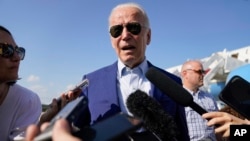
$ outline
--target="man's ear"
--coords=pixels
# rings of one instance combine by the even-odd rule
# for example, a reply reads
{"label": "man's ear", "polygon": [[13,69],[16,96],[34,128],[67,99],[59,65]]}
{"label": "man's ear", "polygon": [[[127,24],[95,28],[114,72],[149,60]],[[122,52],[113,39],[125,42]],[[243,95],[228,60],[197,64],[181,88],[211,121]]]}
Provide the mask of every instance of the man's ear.
{"label": "man's ear", "polygon": [[181,77],[184,77],[186,75],[186,71],[184,70],[180,72]]}
{"label": "man's ear", "polygon": [[151,29],[149,29],[147,35],[147,45],[149,45],[151,41]]}

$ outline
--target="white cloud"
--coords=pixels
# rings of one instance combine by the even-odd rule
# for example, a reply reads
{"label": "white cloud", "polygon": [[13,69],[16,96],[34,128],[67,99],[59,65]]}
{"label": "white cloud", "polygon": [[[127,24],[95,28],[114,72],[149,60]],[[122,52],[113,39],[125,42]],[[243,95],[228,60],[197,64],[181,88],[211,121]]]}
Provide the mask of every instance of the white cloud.
{"label": "white cloud", "polygon": [[27,80],[29,82],[38,82],[40,79],[40,77],[35,75],[30,75]]}

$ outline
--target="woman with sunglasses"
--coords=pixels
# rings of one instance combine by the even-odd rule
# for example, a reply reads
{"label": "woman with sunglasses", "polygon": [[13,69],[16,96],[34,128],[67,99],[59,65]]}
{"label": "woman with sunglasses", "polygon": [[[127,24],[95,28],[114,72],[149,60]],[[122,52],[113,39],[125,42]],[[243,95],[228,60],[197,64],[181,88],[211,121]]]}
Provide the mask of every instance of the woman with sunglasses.
{"label": "woman with sunglasses", "polygon": [[6,141],[13,140],[19,140],[23,139],[24,135],[24,131],[26,130],[27,126],[33,123],[37,123],[40,115],[42,111],[41,102],[37,94],[21,86],[16,83],[19,78],[18,73],[20,61],[24,59],[25,53],[25,49],[17,46],[9,30],[2,26],[0,26],[0,140]]}

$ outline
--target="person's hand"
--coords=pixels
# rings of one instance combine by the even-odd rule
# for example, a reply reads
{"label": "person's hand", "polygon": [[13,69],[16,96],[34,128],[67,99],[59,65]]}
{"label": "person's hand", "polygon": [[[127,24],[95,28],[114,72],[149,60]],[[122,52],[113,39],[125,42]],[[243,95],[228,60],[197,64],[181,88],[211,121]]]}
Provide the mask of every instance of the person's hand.
{"label": "person's hand", "polygon": [[[68,123],[65,119],[59,119],[55,124],[52,130],[52,140],[55,141],[81,141],[80,139],[75,137],[72,135],[71,134],[71,129]],[[48,126],[48,123],[43,123],[45,124],[42,124],[40,129],[39,130],[39,126],[35,125],[31,125],[27,128],[26,132],[26,136],[25,140],[28,141],[33,141],[36,136]]]}
{"label": "person's hand", "polygon": [[47,122],[48,122],[58,113],[59,109],[58,104],[56,99],[53,99],[52,102],[46,110],[46,111],[43,112],[40,117],[38,125],[40,126],[42,123]]}
{"label": "person's hand", "polygon": [[80,89],[81,88],[77,89],[73,91],[69,91],[66,93],[61,94],[60,99],[60,103],[57,99],[53,99],[51,105],[50,103],[48,109],[46,109],[46,111],[42,113],[39,121],[38,125],[40,125],[45,122],[49,122],[65,105],[69,102],[75,99],[81,94],[82,90]]}
{"label": "person's hand", "polygon": [[208,126],[212,126],[216,125],[218,126],[215,126],[215,132],[216,134],[220,134],[223,138],[225,138],[229,137],[230,133],[230,125],[249,124],[248,123],[246,120],[243,120],[228,113],[224,112],[209,112],[202,115],[202,117],[206,119],[210,119],[207,123]]}
{"label": "person's hand", "polygon": [[83,89],[79,88],[73,91],[71,91],[71,90],[66,93],[65,96],[66,96],[68,101],[71,101],[75,99],[80,96],[80,95],[82,91],[82,90]]}
{"label": "person's hand", "polygon": [[41,125],[42,123],[51,121],[51,120],[60,110],[62,108],[66,105],[68,100],[67,99],[65,95],[63,93],[60,98],[60,102],[59,103],[57,99],[53,99],[51,104],[49,104],[49,106],[46,110],[46,111],[41,114],[38,125]]}

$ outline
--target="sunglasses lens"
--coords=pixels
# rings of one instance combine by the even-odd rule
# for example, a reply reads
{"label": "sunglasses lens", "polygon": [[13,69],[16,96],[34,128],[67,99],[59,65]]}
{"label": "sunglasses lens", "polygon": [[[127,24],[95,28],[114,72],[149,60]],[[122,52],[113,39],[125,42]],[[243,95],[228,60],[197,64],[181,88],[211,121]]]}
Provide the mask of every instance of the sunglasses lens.
{"label": "sunglasses lens", "polygon": [[16,52],[22,61],[24,59],[25,53],[25,49],[22,47],[15,47],[15,49],[12,45],[6,44],[4,44],[0,43],[0,55],[3,57],[8,58],[13,56],[14,54],[14,52]]}
{"label": "sunglasses lens", "polygon": [[[126,26],[128,32],[132,33],[134,35],[138,35],[141,31],[141,25],[138,23],[128,23]],[[110,32],[111,36],[115,38],[119,37],[122,33],[123,29],[123,26],[121,25],[114,25],[116,26],[112,26],[110,29]]]}
{"label": "sunglasses lens", "polygon": [[202,70],[201,69],[201,74],[206,74],[206,71]]}
{"label": "sunglasses lens", "polygon": [[116,26],[112,26],[110,29],[110,33],[112,37],[116,38],[121,35],[123,28],[123,26],[121,25],[114,25]]}
{"label": "sunglasses lens", "polygon": [[23,60],[25,55],[25,49],[21,47],[18,47],[16,50],[16,51],[19,56],[21,60]]}
{"label": "sunglasses lens", "polygon": [[199,75],[205,74],[205,71],[203,70],[196,70],[196,73],[201,74]]}
{"label": "sunglasses lens", "polygon": [[12,56],[14,52],[14,48],[11,46],[6,44],[2,44],[4,45],[1,45],[1,51],[0,52],[3,57],[7,57]]}
{"label": "sunglasses lens", "polygon": [[138,23],[129,23],[129,25],[128,23],[126,27],[128,31],[134,35],[138,35],[141,31],[141,25]]}

